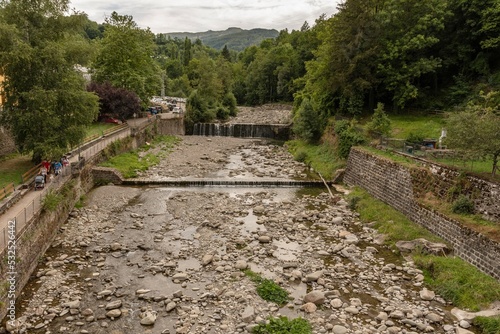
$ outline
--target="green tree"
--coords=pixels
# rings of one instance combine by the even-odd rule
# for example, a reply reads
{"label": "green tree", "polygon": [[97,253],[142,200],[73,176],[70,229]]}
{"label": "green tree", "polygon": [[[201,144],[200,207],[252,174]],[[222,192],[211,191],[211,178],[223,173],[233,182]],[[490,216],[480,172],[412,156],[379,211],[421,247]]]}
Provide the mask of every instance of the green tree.
{"label": "green tree", "polygon": [[337,101],[340,112],[354,114],[361,114],[367,95],[372,94],[379,80],[376,76],[376,66],[380,49],[380,29],[377,17],[382,0],[348,0],[338,6],[339,11],[337,15],[320,25],[318,33],[323,42],[316,53],[317,59],[307,64],[309,73],[306,86],[307,91],[321,105],[322,109],[332,114],[333,101]]}
{"label": "green tree", "polygon": [[468,158],[475,159],[480,158],[492,160],[492,175],[495,175],[498,168],[498,160],[500,156],[500,120],[498,104],[494,102],[494,98],[499,92],[491,92],[487,94],[481,93],[481,102],[477,103],[469,103],[465,111],[450,114],[447,123],[447,135],[446,142],[449,147],[462,153]]}
{"label": "green tree", "polygon": [[5,98],[4,110],[1,114],[3,123],[11,129],[18,147],[23,153],[31,153],[34,161],[39,161],[43,158],[58,158],[72,146],[76,146],[84,138],[87,126],[98,116],[98,99],[96,95],[85,90],[85,79],[74,67],[78,64],[84,64],[91,53],[90,45],[84,36],[84,26],[87,21],[86,16],[81,14],[65,15],[69,9],[69,1],[40,0],[35,2],[26,0],[12,0],[0,2],[0,66],[6,78],[4,87]]}
{"label": "green tree", "polygon": [[376,109],[375,109],[370,121],[367,125],[368,132],[373,136],[381,136],[379,135],[387,136],[391,133],[391,122],[384,109],[384,104],[379,102]]}
{"label": "green tree", "polygon": [[208,122],[212,121],[215,117],[215,110],[210,110],[205,100],[202,96],[197,90],[193,90],[188,99],[186,104],[185,123],[186,129],[192,129],[194,124],[202,122]]}
{"label": "green tree", "polygon": [[161,83],[161,71],[154,59],[155,51],[154,34],[148,30],[144,30],[138,27],[131,16],[126,15],[122,16],[114,12],[106,20],[106,27],[103,38],[100,42],[101,46],[97,56],[92,66],[93,72],[93,80],[101,83],[109,81],[113,86],[123,88],[136,93],[140,98],[143,106],[147,106],[151,96],[159,94]]}
{"label": "green tree", "polygon": [[380,59],[378,63],[377,74],[383,82],[384,87],[392,96],[392,101],[397,108],[402,108],[409,102],[417,98],[421,90],[420,85],[426,75],[433,75],[441,65],[441,59],[433,52],[433,48],[439,41],[439,31],[443,30],[446,16],[448,15],[447,2],[440,0],[417,1],[409,0],[386,0],[379,16],[381,27],[381,42]]}
{"label": "green tree", "polygon": [[184,41],[183,58],[183,64],[186,68],[187,67],[192,58],[192,53],[191,48],[192,44],[190,39],[186,37]]}
{"label": "green tree", "polygon": [[308,98],[304,98],[300,106],[295,115],[293,125],[293,132],[300,138],[308,142],[312,143],[317,141],[320,137],[323,129],[321,125],[320,115],[317,113],[312,104]]}
{"label": "green tree", "polygon": [[223,57],[229,62],[231,62],[231,57],[228,47],[227,49],[227,45],[224,45],[224,47],[222,51],[221,52],[222,57]]}

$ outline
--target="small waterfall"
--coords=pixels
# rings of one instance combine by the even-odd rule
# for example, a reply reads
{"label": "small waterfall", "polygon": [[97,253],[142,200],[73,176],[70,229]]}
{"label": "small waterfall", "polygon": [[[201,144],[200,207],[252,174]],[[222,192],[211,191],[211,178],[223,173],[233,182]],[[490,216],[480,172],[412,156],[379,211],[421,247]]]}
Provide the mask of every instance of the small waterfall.
{"label": "small waterfall", "polygon": [[246,138],[266,138],[282,140],[288,140],[290,136],[290,125],[272,124],[232,124],[210,123],[195,123],[193,129],[193,135],[204,136],[220,136]]}

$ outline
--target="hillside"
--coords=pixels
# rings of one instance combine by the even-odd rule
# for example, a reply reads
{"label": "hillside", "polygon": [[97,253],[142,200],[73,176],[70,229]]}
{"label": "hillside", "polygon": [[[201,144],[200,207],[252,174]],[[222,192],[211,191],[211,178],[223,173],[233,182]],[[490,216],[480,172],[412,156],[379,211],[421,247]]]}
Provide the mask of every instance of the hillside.
{"label": "hillside", "polygon": [[278,36],[279,32],[273,29],[261,29],[259,28],[248,30],[233,27],[223,31],[214,31],[210,30],[205,32],[198,32],[194,33],[182,32],[167,33],[163,34],[172,38],[184,39],[186,36],[194,42],[196,39],[200,39],[204,45],[220,50],[226,45],[230,49],[238,51],[241,51],[247,47],[253,45],[259,45],[262,40],[270,38],[274,38]]}

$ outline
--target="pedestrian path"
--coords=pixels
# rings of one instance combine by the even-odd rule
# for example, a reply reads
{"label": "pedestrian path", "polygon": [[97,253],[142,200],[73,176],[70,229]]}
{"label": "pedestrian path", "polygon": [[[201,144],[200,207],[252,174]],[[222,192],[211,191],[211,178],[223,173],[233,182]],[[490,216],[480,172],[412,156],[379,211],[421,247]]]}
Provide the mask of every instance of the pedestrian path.
{"label": "pedestrian path", "polygon": [[0,253],[6,246],[9,239],[9,229],[15,221],[16,234],[20,232],[31,219],[35,215],[40,211],[44,196],[50,191],[57,191],[61,185],[71,177],[73,166],[77,165],[80,159],[89,160],[98,154],[113,141],[124,138],[130,135],[133,128],[137,128],[151,121],[150,120],[141,118],[128,121],[129,126],[109,135],[97,139],[90,143],[87,143],[72,151],[69,157],[70,164],[62,169],[62,173],[57,176],[53,176],[51,181],[48,181],[43,190],[34,190],[33,188],[22,190],[24,192],[18,201],[2,214],[0,214]]}

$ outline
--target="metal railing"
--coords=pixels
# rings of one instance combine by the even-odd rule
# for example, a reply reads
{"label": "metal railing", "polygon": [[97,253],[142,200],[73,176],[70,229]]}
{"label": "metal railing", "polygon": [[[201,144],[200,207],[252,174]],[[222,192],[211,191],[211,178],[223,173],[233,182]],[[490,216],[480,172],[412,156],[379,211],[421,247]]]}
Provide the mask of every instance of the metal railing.
{"label": "metal railing", "polygon": [[[36,190],[37,195],[22,209],[11,219],[16,221],[16,234],[22,231],[26,225],[35,215],[39,213],[43,205],[43,199],[48,192],[53,189],[57,189],[62,184],[71,176],[71,166],[67,166],[62,169],[60,174],[56,176],[52,174],[48,175],[48,179],[50,179],[40,191]],[[8,240],[8,226],[5,226],[0,233],[0,252],[7,246]]]}
{"label": "metal railing", "polygon": [[[43,204],[43,200],[47,193],[53,189],[58,189],[60,185],[69,179],[73,173],[71,164],[62,168],[60,175],[56,176],[52,174],[47,175],[48,181],[40,191],[34,190],[37,194],[28,204],[15,215],[11,220],[15,220],[16,224],[16,236],[20,233],[32,219],[36,215],[42,210]],[[127,137],[131,131],[125,131],[128,127],[127,123],[119,126],[111,128],[106,131],[106,136],[98,136],[99,141],[97,141],[91,146],[85,149],[77,149],[72,152],[85,160],[89,161],[99,154],[106,147],[113,141]],[[41,163],[22,175],[23,183],[28,185],[32,184],[35,175],[40,171]],[[9,239],[8,230],[8,226],[3,226],[0,232],[0,252],[6,248]]]}

